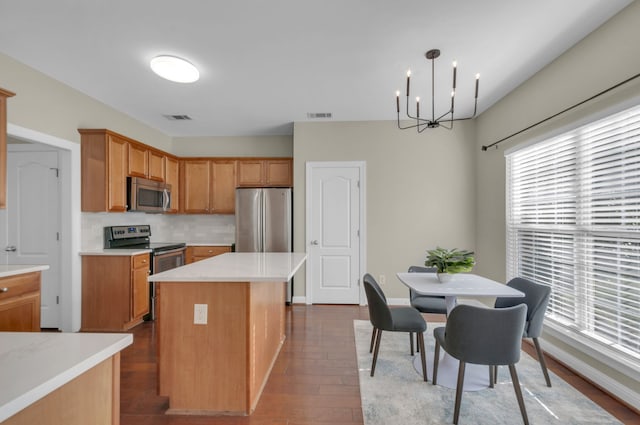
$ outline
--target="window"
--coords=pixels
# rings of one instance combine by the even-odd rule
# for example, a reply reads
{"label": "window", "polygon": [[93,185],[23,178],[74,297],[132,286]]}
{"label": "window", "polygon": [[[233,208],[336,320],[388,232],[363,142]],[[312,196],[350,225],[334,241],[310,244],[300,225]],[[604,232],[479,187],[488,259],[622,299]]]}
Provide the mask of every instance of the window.
{"label": "window", "polygon": [[635,362],[640,362],[640,106],[584,126],[559,136],[507,154],[507,273],[509,277],[522,276],[553,288],[546,319],[591,339],[595,345],[603,344]]}

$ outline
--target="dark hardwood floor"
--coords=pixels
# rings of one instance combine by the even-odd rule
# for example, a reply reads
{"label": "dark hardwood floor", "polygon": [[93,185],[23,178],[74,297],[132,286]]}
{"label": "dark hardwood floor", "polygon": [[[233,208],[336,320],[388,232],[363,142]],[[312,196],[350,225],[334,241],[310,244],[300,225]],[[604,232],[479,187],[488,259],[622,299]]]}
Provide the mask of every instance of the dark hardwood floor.
{"label": "dark hardwood floor", "polygon": [[[121,363],[121,425],[213,425],[220,424],[239,425],[243,424],[262,425],[351,425],[363,423],[360,399],[352,320],[357,319],[368,320],[367,307],[350,306],[295,305],[287,308],[286,341],[254,413],[248,417],[219,417],[165,415],[164,411],[168,408],[168,399],[156,395],[156,335],[153,322],[146,322],[133,329],[134,343],[122,352]],[[640,424],[640,415],[615,400],[553,360],[548,358],[549,368],[626,424]],[[429,322],[442,321],[444,317],[426,315]],[[533,354],[533,348],[524,343],[523,348]]]}

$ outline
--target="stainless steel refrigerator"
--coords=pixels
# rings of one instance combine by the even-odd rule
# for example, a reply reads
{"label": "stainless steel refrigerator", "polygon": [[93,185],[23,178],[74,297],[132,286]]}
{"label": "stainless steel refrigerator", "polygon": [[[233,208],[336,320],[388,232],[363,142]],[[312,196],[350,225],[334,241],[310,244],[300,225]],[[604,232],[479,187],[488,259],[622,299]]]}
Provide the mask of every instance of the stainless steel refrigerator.
{"label": "stainless steel refrigerator", "polygon": [[236,190],[236,233],[235,248],[237,252],[290,252],[292,248],[292,193],[290,188],[241,188]]}
{"label": "stainless steel refrigerator", "polygon": [[[292,192],[290,188],[241,188],[236,190],[236,205],[235,209],[236,225],[235,252],[292,252]],[[293,278],[287,288],[286,302],[291,303],[293,291]]]}

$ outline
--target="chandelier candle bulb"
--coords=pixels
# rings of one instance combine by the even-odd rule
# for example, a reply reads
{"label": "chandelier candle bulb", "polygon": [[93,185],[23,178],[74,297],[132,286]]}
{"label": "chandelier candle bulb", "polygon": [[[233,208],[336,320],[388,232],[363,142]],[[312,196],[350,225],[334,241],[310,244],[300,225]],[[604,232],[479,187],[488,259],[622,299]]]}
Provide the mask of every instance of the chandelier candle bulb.
{"label": "chandelier candle bulb", "polygon": [[398,91],[396,91],[396,98],[397,110],[398,114],[400,112],[399,99],[400,92]]}
{"label": "chandelier candle bulb", "polygon": [[407,98],[409,95],[410,89],[409,91],[410,85],[410,78],[411,72],[409,69],[407,72],[406,93]]}
{"label": "chandelier candle bulb", "polygon": [[416,107],[417,117],[421,116],[420,115],[420,102],[419,104],[420,98],[418,97],[416,97]]}
{"label": "chandelier candle bulb", "polygon": [[475,91],[475,99],[477,99],[478,95],[479,83],[480,73],[476,74]]}
{"label": "chandelier candle bulb", "polygon": [[453,63],[453,89],[455,92],[456,85],[456,81],[457,67],[457,63],[455,60]]}

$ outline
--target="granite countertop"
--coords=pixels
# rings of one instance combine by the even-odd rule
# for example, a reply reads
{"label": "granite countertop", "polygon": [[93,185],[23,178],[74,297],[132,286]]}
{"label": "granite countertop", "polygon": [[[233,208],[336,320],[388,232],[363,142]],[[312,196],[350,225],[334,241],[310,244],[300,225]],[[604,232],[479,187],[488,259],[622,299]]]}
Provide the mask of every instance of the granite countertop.
{"label": "granite countertop", "polygon": [[149,276],[148,280],[156,282],[245,282],[250,281],[254,282],[261,281],[273,282],[290,280],[306,260],[307,253],[227,253],[187,265]]}
{"label": "granite countertop", "polygon": [[8,277],[27,273],[47,270],[50,268],[49,265],[0,265],[0,278]]}
{"label": "granite countertop", "polygon": [[0,382],[4,383],[0,388],[0,422],[4,421],[67,383],[133,343],[133,336],[129,334],[117,334],[12,332],[0,332]]}

